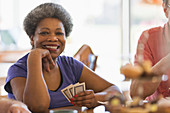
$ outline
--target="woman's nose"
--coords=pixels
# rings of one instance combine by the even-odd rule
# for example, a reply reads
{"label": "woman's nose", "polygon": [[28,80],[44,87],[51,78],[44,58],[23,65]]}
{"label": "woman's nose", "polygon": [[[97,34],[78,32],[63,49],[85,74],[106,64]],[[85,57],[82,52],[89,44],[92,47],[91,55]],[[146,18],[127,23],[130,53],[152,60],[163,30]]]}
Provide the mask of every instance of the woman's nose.
{"label": "woman's nose", "polygon": [[47,41],[51,42],[55,42],[59,40],[58,39],[56,36],[52,35],[53,36],[48,37]]}

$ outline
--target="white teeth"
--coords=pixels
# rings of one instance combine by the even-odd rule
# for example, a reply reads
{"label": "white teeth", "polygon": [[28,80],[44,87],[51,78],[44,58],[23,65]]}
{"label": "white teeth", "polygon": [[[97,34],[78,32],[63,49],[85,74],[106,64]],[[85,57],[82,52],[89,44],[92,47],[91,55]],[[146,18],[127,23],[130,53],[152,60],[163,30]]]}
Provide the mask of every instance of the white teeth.
{"label": "white teeth", "polygon": [[58,46],[46,46],[46,48],[55,49],[57,49]]}

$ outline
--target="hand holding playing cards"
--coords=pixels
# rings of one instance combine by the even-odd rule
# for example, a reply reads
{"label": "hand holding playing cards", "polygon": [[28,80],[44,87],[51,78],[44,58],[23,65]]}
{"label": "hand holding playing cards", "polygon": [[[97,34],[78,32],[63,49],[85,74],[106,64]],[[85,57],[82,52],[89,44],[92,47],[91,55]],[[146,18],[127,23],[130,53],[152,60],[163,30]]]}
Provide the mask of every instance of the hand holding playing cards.
{"label": "hand holding playing cards", "polygon": [[93,90],[86,90],[83,92],[81,92],[76,95],[71,99],[71,103],[74,105],[81,107],[84,106],[88,108],[92,108],[96,106],[97,106],[97,101]]}
{"label": "hand holding playing cards", "polygon": [[71,84],[65,88],[61,90],[61,91],[65,97],[66,97],[69,102],[75,106],[80,106],[78,107],[86,106],[87,108],[91,108],[97,106],[97,101],[93,90],[86,90],[85,85],[85,83],[81,83],[77,82],[79,83],[73,84],[75,85]]}

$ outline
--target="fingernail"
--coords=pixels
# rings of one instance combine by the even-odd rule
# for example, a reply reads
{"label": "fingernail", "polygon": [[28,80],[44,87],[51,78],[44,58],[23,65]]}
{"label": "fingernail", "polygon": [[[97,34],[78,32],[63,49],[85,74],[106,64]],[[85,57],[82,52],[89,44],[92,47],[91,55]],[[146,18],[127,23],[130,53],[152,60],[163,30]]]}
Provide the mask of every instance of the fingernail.
{"label": "fingernail", "polygon": [[77,95],[73,96],[76,97],[77,97]]}
{"label": "fingernail", "polygon": [[74,105],[73,101],[72,103],[71,101],[70,103]]}
{"label": "fingernail", "polygon": [[72,98],[69,100],[73,101],[75,99]]}

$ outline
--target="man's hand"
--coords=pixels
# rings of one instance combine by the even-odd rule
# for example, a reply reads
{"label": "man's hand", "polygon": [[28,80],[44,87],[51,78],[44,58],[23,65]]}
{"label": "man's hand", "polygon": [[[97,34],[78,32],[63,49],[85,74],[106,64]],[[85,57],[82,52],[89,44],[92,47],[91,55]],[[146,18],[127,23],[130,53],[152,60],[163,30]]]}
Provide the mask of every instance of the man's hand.
{"label": "man's hand", "polygon": [[28,110],[27,106],[21,103],[14,103],[16,104],[12,104],[9,108],[7,113],[32,113]]}

